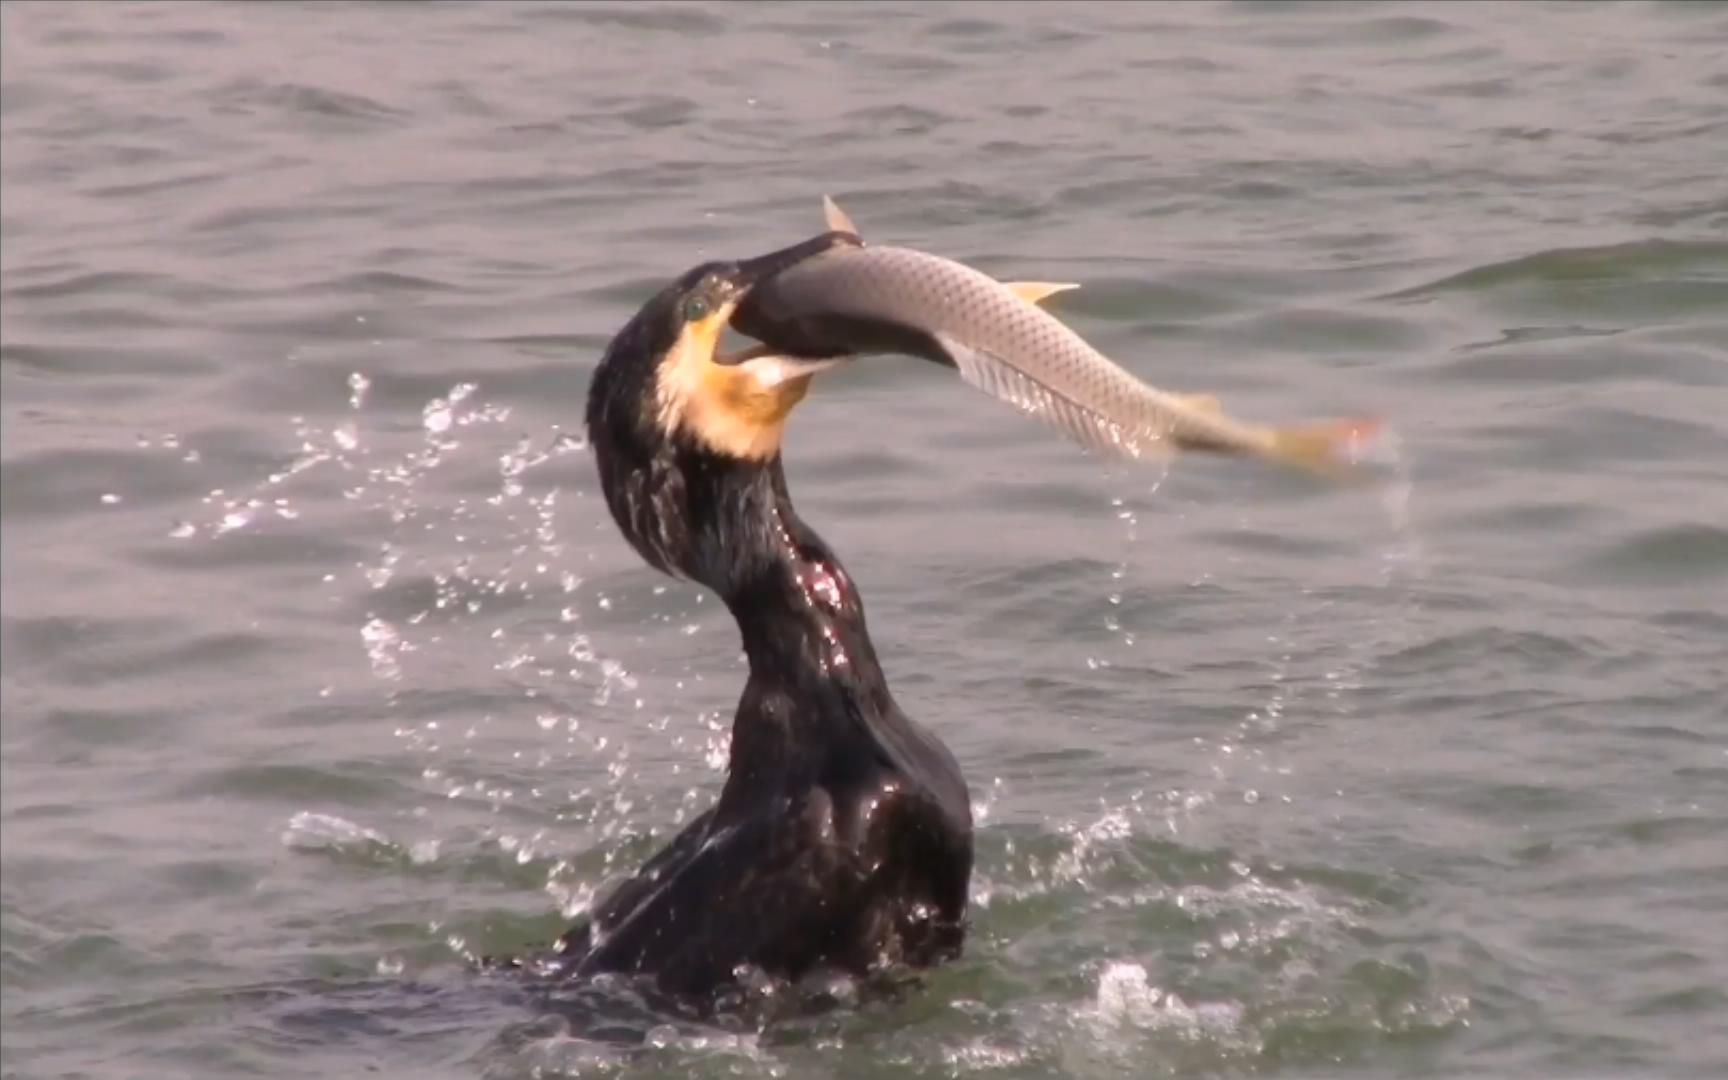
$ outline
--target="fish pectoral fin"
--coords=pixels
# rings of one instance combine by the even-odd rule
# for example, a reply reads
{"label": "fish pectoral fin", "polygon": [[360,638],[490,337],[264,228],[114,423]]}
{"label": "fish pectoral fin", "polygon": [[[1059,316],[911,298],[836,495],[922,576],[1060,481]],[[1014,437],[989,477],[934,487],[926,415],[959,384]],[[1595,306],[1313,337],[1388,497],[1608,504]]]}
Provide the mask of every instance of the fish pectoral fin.
{"label": "fish pectoral fin", "polygon": [[989,350],[972,347],[953,335],[939,330],[932,335],[946,353],[964,381],[1007,404],[1050,425],[1092,451],[1128,459],[1166,455],[1171,445],[1163,436],[1129,430],[1104,413],[1083,404],[1046,385]]}
{"label": "fish pectoral fin", "polygon": [[1027,281],[1004,282],[1008,289],[1027,302],[1037,304],[1055,294],[1079,288],[1079,283],[1062,283]]}
{"label": "fish pectoral fin", "polygon": [[825,221],[828,229],[833,232],[845,233],[861,239],[861,234],[851,219],[838,205],[831,197],[825,194],[823,198],[823,205]]}

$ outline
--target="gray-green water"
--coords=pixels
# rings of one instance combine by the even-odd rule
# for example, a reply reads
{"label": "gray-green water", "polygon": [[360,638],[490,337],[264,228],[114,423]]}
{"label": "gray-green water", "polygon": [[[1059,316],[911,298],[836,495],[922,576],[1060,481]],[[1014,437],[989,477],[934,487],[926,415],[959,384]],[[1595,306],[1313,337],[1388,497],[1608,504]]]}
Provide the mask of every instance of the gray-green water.
{"label": "gray-green water", "polygon": [[[467,1076],[1707,1076],[1728,1074],[1728,17],[1720,4],[652,5],[9,3],[3,8],[4,610],[2,1064],[6,1077]],[[574,1039],[508,981],[471,975],[464,957],[543,944],[612,872],[627,869],[715,793],[742,667],[718,605],[639,566],[602,513],[587,454],[554,437],[576,429],[589,372],[605,341],[654,286],[706,257],[753,254],[814,233],[826,190],[875,238],[962,258],[1001,276],[1081,281],[1053,310],[1156,385],[1214,392],[1251,419],[1382,413],[1398,431],[1401,467],[1375,488],[1337,492],[1238,463],[1183,461],[1167,475],[1097,462],[926,364],[883,358],[826,380],[794,419],[788,466],[800,508],[848,559],[900,700],[956,749],[983,817],[971,947],[910,997],[755,1032],[635,1022],[636,1051]]]}

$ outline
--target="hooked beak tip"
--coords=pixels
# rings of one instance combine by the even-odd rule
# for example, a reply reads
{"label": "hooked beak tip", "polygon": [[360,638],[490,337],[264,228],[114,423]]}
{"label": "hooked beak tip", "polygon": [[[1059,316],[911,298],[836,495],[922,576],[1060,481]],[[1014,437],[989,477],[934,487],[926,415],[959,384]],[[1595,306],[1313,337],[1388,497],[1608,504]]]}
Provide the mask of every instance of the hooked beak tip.
{"label": "hooked beak tip", "polygon": [[837,232],[828,232],[808,240],[753,258],[737,262],[737,276],[747,289],[799,263],[839,246],[858,246],[860,241],[853,235]]}

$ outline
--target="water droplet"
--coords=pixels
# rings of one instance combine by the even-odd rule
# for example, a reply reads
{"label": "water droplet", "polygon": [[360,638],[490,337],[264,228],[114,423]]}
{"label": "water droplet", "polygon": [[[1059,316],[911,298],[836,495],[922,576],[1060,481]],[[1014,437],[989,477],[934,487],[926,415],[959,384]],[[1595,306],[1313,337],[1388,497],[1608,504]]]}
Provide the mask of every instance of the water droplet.
{"label": "water droplet", "polygon": [[427,431],[434,434],[441,434],[448,431],[452,423],[452,412],[449,401],[439,398],[428,403],[423,410],[423,423]]}
{"label": "water droplet", "polygon": [[[386,620],[374,617],[361,628],[361,633],[375,677],[391,680],[400,679],[400,668],[394,655],[401,647],[400,635],[394,626]],[[433,722],[428,724],[429,729],[435,726]]]}
{"label": "water droplet", "polygon": [[237,509],[225,514],[219,523],[216,529],[217,534],[222,534],[243,528],[251,522],[254,513],[249,509]]}

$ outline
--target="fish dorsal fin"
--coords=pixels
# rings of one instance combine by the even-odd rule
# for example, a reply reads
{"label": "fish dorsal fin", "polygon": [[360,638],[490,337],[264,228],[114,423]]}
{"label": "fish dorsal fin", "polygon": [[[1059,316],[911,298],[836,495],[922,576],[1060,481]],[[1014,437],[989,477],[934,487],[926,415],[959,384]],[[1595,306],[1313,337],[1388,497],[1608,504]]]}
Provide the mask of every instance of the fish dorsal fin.
{"label": "fish dorsal fin", "polygon": [[1201,393],[1190,394],[1172,395],[1178,399],[1181,403],[1197,411],[1213,414],[1222,414],[1222,407],[1220,399],[1216,395]]}
{"label": "fish dorsal fin", "polygon": [[1038,304],[1054,294],[1079,288],[1078,283],[1062,283],[1027,281],[1004,282],[1007,288],[1022,299],[1033,304]]}
{"label": "fish dorsal fin", "polygon": [[861,234],[851,219],[837,204],[831,197],[825,194],[823,198],[824,215],[827,227],[830,231],[844,233],[861,238]]}

